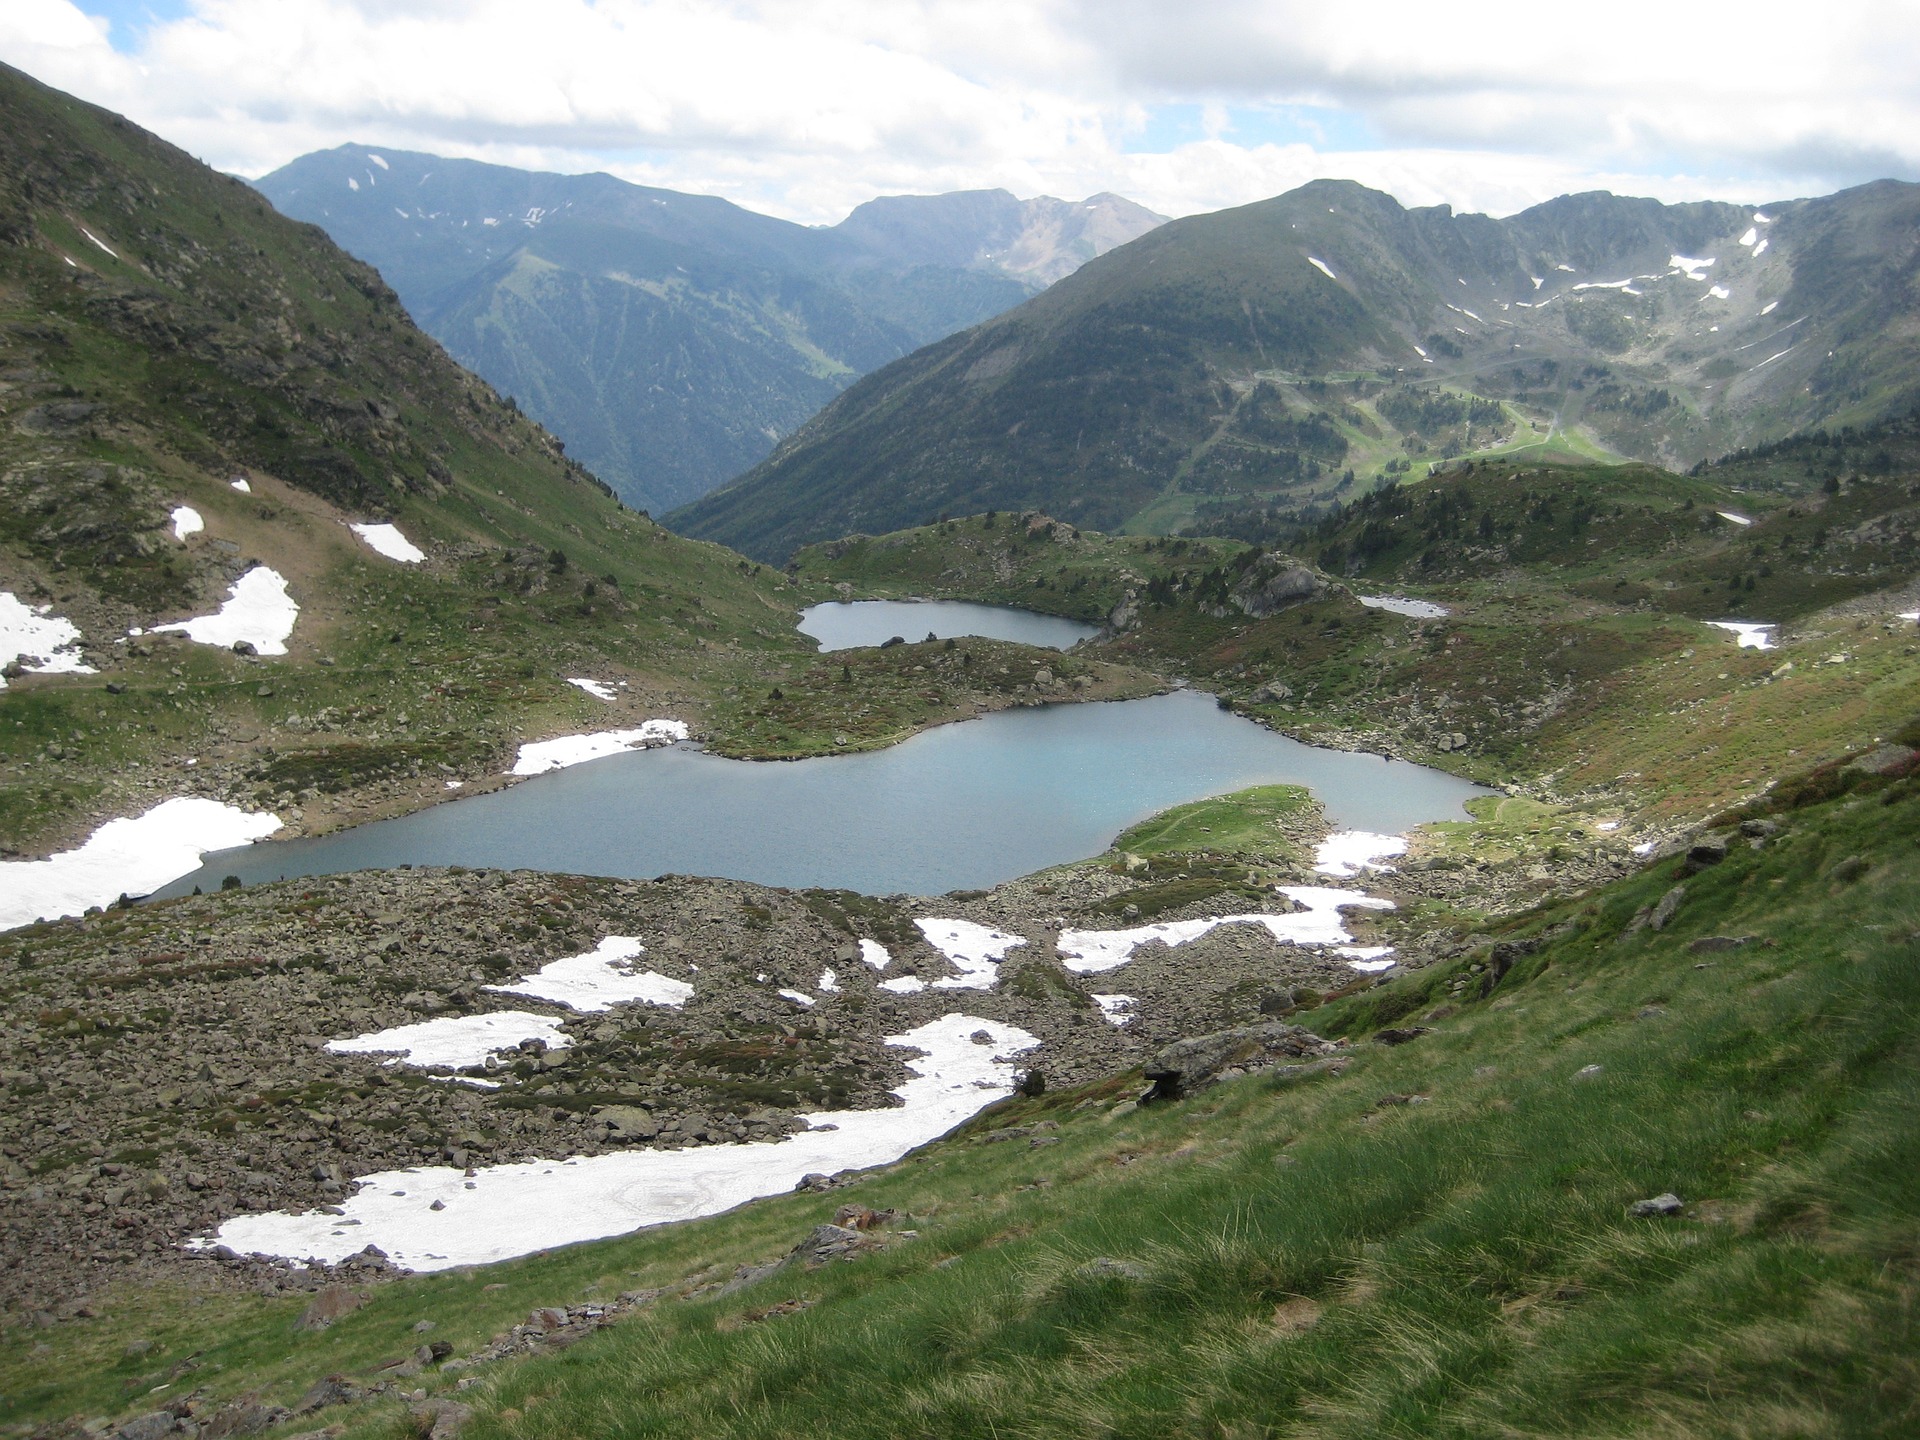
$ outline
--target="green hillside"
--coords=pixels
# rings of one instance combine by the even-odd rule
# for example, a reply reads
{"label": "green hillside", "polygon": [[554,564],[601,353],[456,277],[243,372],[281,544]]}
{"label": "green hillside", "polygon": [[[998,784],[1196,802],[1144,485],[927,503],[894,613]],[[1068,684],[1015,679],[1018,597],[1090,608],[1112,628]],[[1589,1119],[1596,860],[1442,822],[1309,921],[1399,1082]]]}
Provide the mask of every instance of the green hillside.
{"label": "green hillside", "polygon": [[1752,211],[1719,203],[1672,206],[1599,194],[1565,197],[1504,220],[1411,209],[1350,182],[1319,181],[1260,204],[1177,221],[1102,257],[1024,306],[892,364],[852,387],[751,473],[672,516],[674,527],[777,562],[799,545],[854,531],[882,533],[951,513],[1035,508],[1097,530],[1203,534],[1245,526],[1248,513],[1327,508],[1384,481],[1453,457],[1507,454],[1535,463],[1631,457],[1675,468],[1802,430],[1873,421],[1913,406],[1911,325],[1915,301],[1895,234],[1914,221],[1920,188],[1889,182]]}
{"label": "green hillside", "polygon": [[[279,217],[260,196],[120,119],[0,70],[0,202],[8,243],[0,249],[0,587],[79,626],[92,675],[17,676],[0,695],[0,832],[10,848],[54,846],[175,792],[304,806],[295,828],[323,828],[355,815],[414,807],[444,792],[443,776],[480,781],[499,773],[514,741],[672,711],[698,721],[702,698],[776,657],[805,655],[785,582],[715,547],[683,541],[623,507],[558,444],[418,332],[378,276],[311,228]],[[261,564],[281,572],[301,610],[285,657],[254,657],[152,631],[157,623],[217,609],[237,577]],[[429,556],[417,567],[381,558],[345,525],[391,520]],[[279,793],[272,758],[298,752],[320,782]],[[576,674],[629,683],[626,700],[610,706],[565,683]],[[182,504],[201,514],[205,530],[177,541],[168,516]]]}
{"label": "green hillside", "polygon": [[[1888,475],[1828,475],[1824,441],[1812,479],[1799,443],[1685,477],[1642,466],[1541,466],[1489,460],[1373,493],[1321,523],[1291,532],[1289,560],[1231,540],[1102,536],[1031,517],[977,515],[888,535],[817,544],[795,556],[794,574],[872,595],[989,599],[1111,624],[1105,654],[1194,679],[1248,715],[1302,739],[1423,759],[1484,779],[1628,793],[1673,815],[1696,816],[1790,765],[1800,748],[1895,724],[1920,705],[1920,674],[1892,616],[1920,606],[1920,497],[1911,478],[1911,422],[1900,421],[1848,436],[1855,458],[1901,455]],[[1318,587],[1266,615],[1246,608],[1251,581],[1304,562]],[[1774,624],[1782,650],[1745,649],[1704,620]],[[1448,616],[1425,621],[1359,603],[1382,592],[1440,603]],[[1744,758],[1737,767],[1700,750],[1697,727],[1710,719]],[[1737,489],[1723,480],[1799,489]]]}

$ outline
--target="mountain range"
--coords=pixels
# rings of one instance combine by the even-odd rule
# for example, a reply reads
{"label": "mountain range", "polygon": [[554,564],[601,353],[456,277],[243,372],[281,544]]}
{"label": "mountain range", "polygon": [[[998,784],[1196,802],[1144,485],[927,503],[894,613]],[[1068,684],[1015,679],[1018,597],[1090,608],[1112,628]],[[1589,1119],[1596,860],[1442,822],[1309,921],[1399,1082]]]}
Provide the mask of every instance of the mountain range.
{"label": "mountain range", "polygon": [[675,527],[777,561],[802,544],[855,531],[884,532],[949,512],[1034,508],[1094,528],[1215,533],[1252,513],[1313,512],[1417,465],[1455,456],[1533,451],[1533,459],[1641,459],[1676,468],[1803,429],[1860,422],[1903,411],[1920,396],[1915,285],[1920,186],[1886,180],[1821,198],[1746,206],[1706,202],[1672,205],[1599,192],[1561,197],[1505,219],[1402,206],[1389,196],[1348,181],[1318,181],[1259,204],[1173,221],[1095,260],[1021,306],[897,361],[855,384],[745,476],[672,515]]}
{"label": "mountain range", "polygon": [[693,499],[758,462],[786,435],[862,374],[1015,305],[1093,257],[1160,224],[1161,217],[1113,194],[1072,203],[1044,197],[1022,201],[1002,190],[874,199],[834,227],[812,228],[752,212],[722,199],[630,184],[605,174],[555,175],[358,144],[299,157],[257,183],[283,214],[320,225],[345,249],[377,267],[419,323],[468,365],[565,439],[574,454],[636,506],[664,509]]}

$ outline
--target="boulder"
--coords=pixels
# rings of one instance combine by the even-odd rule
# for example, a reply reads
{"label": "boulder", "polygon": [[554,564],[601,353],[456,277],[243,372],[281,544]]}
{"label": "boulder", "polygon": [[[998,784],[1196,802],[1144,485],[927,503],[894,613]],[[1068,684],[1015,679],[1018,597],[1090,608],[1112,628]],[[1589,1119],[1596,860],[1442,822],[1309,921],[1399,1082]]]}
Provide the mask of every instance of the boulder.
{"label": "boulder", "polygon": [[1141,1097],[1142,1103],[1182,1098],[1225,1078],[1283,1060],[1328,1054],[1334,1047],[1302,1027],[1276,1022],[1180,1040],[1164,1048],[1147,1063],[1144,1072],[1152,1087]]}
{"label": "boulder", "polygon": [[295,1329],[304,1332],[318,1332],[326,1329],[337,1320],[357,1309],[367,1301],[364,1294],[338,1285],[326,1287],[319,1291],[296,1322]]}
{"label": "boulder", "polygon": [[1684,886],[1676,885],[1666,892],[1655,905],[1647,922],[1651,928],[1657,931],[1662,930],[1671,921],[1686,898],[1686,890]]}
{"label": "boulder", "polygon": [[1627,1208],[1627,1214],[1634,1218],[1647,1218],[1669,1216],[1681,1213],[1685,1203],[1675,1194],[1669,1192],[1635,1202]]}
{"label": "boulder", "polygon": [[1325,594],[1329,588],[1324,580],[1311,569],[1284,554],[1272,553],[1256,561],[1230,591],[1232,603],[1248,616],[1258,619],[1267,617]]}

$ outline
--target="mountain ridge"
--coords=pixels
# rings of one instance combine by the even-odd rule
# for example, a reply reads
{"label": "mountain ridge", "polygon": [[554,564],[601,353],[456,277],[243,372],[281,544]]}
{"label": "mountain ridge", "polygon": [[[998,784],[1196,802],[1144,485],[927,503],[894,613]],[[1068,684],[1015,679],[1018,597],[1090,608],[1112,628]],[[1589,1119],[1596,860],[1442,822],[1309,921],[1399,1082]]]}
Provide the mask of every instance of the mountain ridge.
{"label": "mountain ridge", "polygon": [[301,157],[255,183],[283,212],[327,229],[345,248],[378,266],[425,329],[568,441],[574,451],[638,507],[668,508],[744,471],[860,374],[1017,303],[1102,249],[1160,221],[1150,211],[1109,195],[1078,202],[1018,199],[1003,191],[884,197],[863,204],[836,227],[806,227],[751,211],[723,199],[636,185],[603,173],[566,176],[350,143]]}
{"label": "mountain ridge", "polygon": [[1920,187],[1892,181],[1755,209],[1706,201],[1676,206],[1596,192],[1559,198],[1504,220],[1407,207],[1351,181],[1319,181],[1251,206],[1173,221],[1099,258],[1024,305],[896,362],[853,386],[745,476],[673,514],[675,526],[776,561],[797,545],[851,531],[890,531],[942,512],[1035,508],[1093,528],[1200,532],[1210,517],[1239,508],[1320,506],[1423,461],[1538,446],[1551,458],[1640,458],[1674,468],[1813,426],[1873,420],[1920,399],[1912,230],[1920,218]]}

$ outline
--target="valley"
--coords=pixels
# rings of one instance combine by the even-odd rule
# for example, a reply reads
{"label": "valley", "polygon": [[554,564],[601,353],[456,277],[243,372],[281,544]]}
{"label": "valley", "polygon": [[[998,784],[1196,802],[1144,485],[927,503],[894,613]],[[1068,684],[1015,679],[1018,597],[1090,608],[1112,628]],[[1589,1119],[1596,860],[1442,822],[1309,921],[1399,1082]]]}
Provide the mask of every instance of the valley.
{"label": "valley", "polygon": [[[1570,195],[1496,222],[1328,180],[1253,206],[1168,222],[1108,195],[1076,206],[991,192],[875,200],[818,232],[674,192],[349,145],[298,160],[261,189],[394,267],[390,276],[130,121],[0,70],[0,1437],[236,1436],[869,1435],[1890,1434],[1914,1418],[1914,846],[1920,839],[1920,458],[1904,294],[1914,186],[1891,182],[1761,208]],[[609,331],[701,337],[651,410],[584,374],[610,284],[630,306]],[[701,488],[723,456],[753,469],[659,523],[636,504]],[[531,373],[488,343],[566,331]]]}

